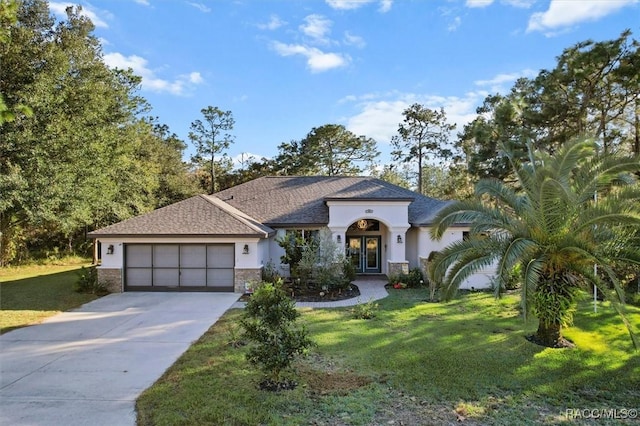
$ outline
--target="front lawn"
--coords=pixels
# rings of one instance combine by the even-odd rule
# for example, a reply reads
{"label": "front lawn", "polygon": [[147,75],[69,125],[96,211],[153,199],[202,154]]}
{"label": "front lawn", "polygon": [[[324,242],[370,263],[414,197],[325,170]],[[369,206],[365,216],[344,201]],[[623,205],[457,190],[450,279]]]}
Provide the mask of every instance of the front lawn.
{"label": "front lawn", "polygon": [[97,298],[97,296],[90,294],[83,294],[75,292],[75,286],[79,276],[79,271],[82,266],[88,266],[87,261],[77,262],[61,265],[35,265],[0,269],[0,334],[21,327],[36,324],[55,314],[72,309]]}
{"label": "front lawn", "polygon": [[[318,345],[307,359],[298,363],[298,389],[276,393],[257,390],[260,375],[244,359],[245,348],[229,344],[238,340],[236,324],[242,310],[231,310],[197,342],[150,388],[137,401],[138,425],[182,425],[203,424],[246,425],[268,424],[275,425],[354,425],[495,424],[553,424],[569,422],[569,416],[610,416],[618,419],[600,420],[598,424],[615,424],[638,421],[629,418],[640,406],[640,353],[634,351],[626,330],[619,320],[604,303],[594,315],[586,299],[576,318],[574,327],[566,331],[566,337],[578,344],[578,349],[547,349],[528,342],[524,337],[535,330],[534,322],[524,325],[519,313],[517,296],[507,296],[497,301],[487,293],[472,293],[445,304],[427,303],[425,290],[391,290],[392,294],[381,302],[377,316],[370,320],[354,319],[349,309],[304,309],[302,319]],[[640,325],[640,308],[629,307],[629,318],[632,324]],[[572,418],[571,424],[587,423],[593,420]]]}

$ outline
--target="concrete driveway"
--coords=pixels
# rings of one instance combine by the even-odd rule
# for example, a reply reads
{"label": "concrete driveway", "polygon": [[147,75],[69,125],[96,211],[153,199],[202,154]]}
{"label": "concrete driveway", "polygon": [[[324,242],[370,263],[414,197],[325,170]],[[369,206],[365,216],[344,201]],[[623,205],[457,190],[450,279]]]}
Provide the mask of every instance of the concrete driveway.
{"label": "concrete driveway", "polygon": [[125,293],[110,295],[87,304],[76,310],[60,314],[39,325],[19,329],[0,336],[0,425],[135,425],[134,403],[139,394],[155,382],[169,366],[223,314],[238,298],[239,294],[225,293]]}

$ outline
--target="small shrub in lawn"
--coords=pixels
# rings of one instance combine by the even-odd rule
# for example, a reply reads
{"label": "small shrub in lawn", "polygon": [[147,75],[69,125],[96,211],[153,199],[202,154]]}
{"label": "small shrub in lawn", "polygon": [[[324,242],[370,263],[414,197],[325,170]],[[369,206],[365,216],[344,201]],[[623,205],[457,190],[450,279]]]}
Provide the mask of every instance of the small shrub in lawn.
{"label": "small shrub in lawn", "polygon": [[250,345],[246,357],[250,363],[259,367],[265,375],[265,379],[260,384],[261,389],[272,390],[283,390],[295,387],[295,383],[282,377],[282,373],[289,369],[293,360],[298,356],[305,355],[310,347],[314,345],[305,327],[296,325],[296,321],[300,314],[295,308],[294,302],[287,296],[280,283],[263,283],[254,293],[246,305],[244,313],[240,323],[244,331],[244,336]]}
{"label": "small shrub in lawn", "polygon": [[79,293],[93,294],[101,296],[109,293],[105,286],[98,281],[97,270],[95,267],[82,267],[79,272],[80,275],[76,284],[76,291]]}
{"label": "small shrub in lawn", "polygon": [[371,319],[375,317],[379,308],[379,304],[374,302],[372,299],[367,302],[363,304],[361,304],[358,298],[358,302],[351,310],[355,319]]}

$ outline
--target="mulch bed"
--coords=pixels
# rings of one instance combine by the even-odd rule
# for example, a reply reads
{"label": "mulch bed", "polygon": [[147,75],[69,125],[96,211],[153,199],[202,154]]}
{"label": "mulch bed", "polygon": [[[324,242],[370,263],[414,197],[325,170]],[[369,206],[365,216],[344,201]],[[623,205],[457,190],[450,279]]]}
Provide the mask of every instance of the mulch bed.
{"label": "mulch bed", "polygon": [[289,288],[287,289],[290,293],[293,299],[299,302],[318,302],[337,301],[355,298],[360,296],[359,288],[355,285],[351,284],[347,289],[333,292],[318,290],[320,289],[298,288]]}
{"label": "mulch bed", "polygon": [[[285,289],[290,296],[297,302],[325,302],[345,300],[348,299],[360,297],[360,290],[356,285],[352,284],[345,290],[331,292],[329,291],[322,291],[321,289],[301,287],[293,287],[290,285],[285,286]],[[250,294],[241,295],[240,301],[248,301],[250,297]]]}

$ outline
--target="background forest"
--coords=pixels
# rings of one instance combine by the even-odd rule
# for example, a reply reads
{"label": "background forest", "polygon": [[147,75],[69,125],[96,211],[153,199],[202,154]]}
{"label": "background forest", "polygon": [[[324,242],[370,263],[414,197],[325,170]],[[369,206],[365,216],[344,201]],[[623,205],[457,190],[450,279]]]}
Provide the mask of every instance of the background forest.
{"label": "background forest", "polygon": [[[279,143],[277,156],[248,161],[235,168],[226,153],[233,142],[234,113],[214,106],[203,106],[201,117],[193,117],[188,141],[181,140],[169,128],[151,115],[151,106],[139,93],[141,79],[130,70],[112,69],[105,64],[100,41],[93,35],[94,25],[75,8],[67,9],[67,20],[55,20],[45,0],[0,0],[0,265],[15,264],[42,258],[91,253],[91,242],[85,238],[86,232],[175,202],[199,193],[212,193],[264,175],[373,175],[437,198],[463,198],[473,196],[473,183],[484,176],[511,182],[504,147],[525,154],[527,141],[540,151],[552,153],[569,140],[584,135],[595,138],[602,152],[640,153],[640,44],[628,30],[614,40],[586,41],[564,49],[553,69],[541,70],[535,78],[520,78],[507,94],[493,93],[477,109],[478,117],[460,129],[447,121],[446,112],[415,104],[406,109],[396,135],[389,141],[377,141],[364,135],[356,135],[342,125],[330,123],[310,130],[304,139]],[[377,142],[390,143],[393,149],[390,159],[381,160]],[[185,159],[188,143],[195,147],[195,154]]]}

